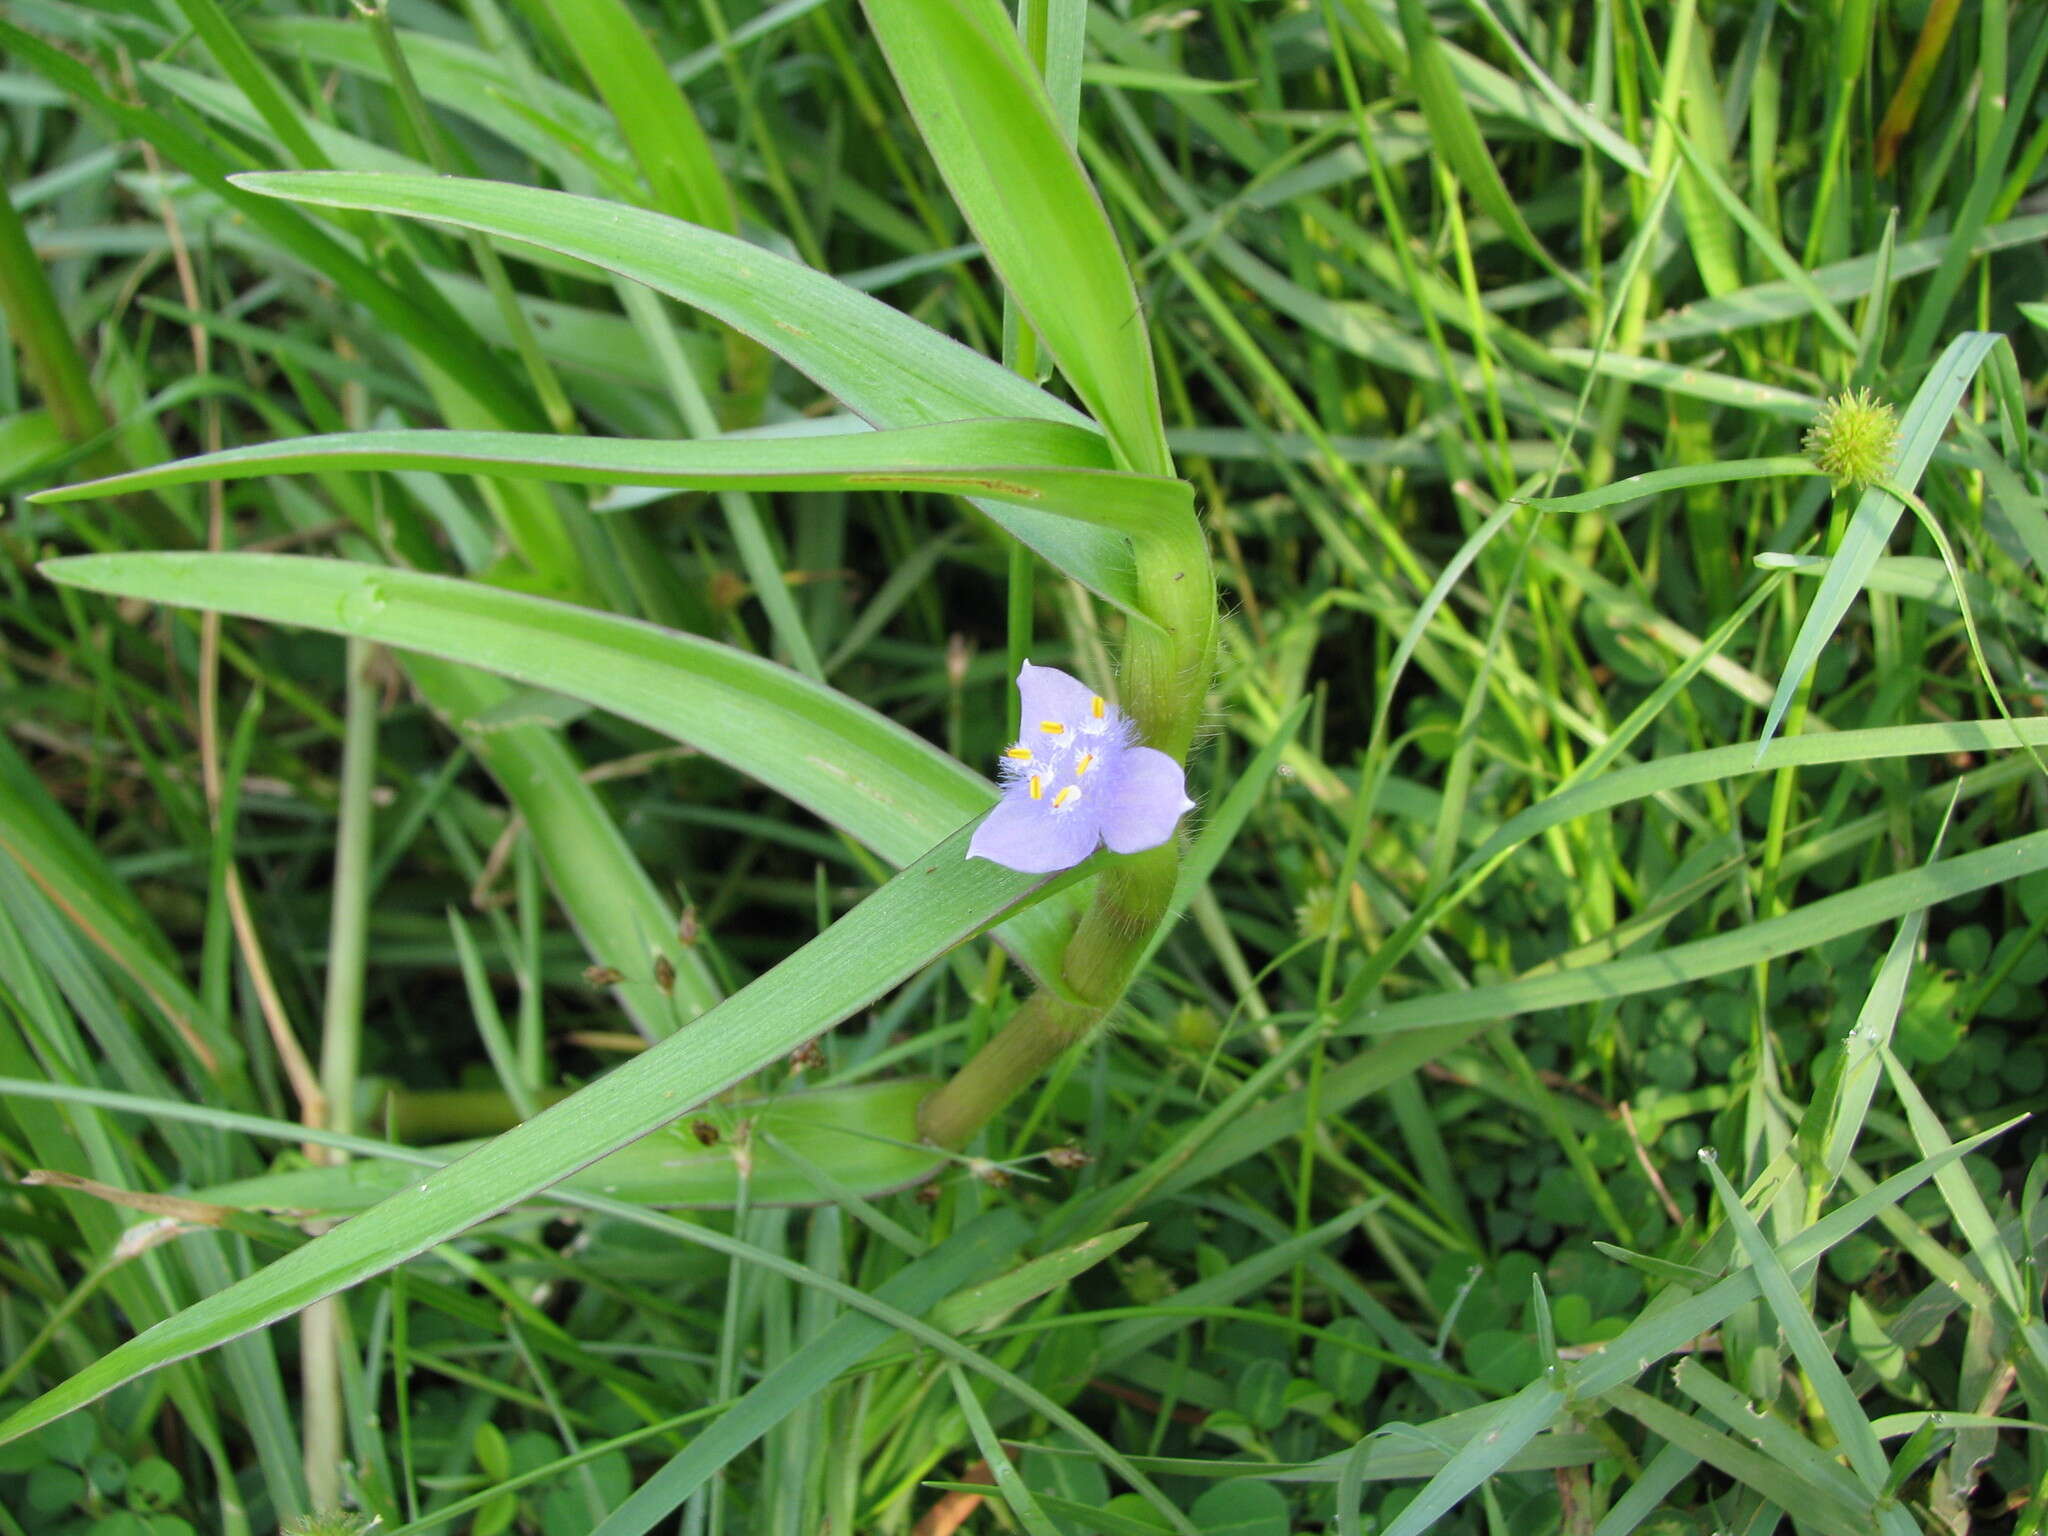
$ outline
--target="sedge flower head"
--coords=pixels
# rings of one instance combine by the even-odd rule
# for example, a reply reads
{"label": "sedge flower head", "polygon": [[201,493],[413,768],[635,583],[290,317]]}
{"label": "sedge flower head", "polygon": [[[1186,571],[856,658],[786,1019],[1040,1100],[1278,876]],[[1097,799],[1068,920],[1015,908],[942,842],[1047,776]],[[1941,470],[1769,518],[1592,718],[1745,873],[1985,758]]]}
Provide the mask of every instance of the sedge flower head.
{"label": "sedge flower head", "polygon": [[1802,441],[1807,454],[1832,481],[1837,490],[1867,487],[1889,473],[1898,437],[1898,425],[1892,406],[1864,388],[1826,401]]}
{"label": "sedge flower head", "polygon": [[1186,795],[1184,769],[1167,754],[1136,743],[1134,725],[1122,712],[1066,672],[1025,662],[1017,679],[1022,706],[1020,738],[999,759],[1003,798],[975,832],[967,853],[1023,873],[1049,873],[1075,866],[1102,846],[1124,855],[1164,844],[1193,803]]}
{"label": "sedge flower head", "polygon": [[279,1528],[279,1536],[368,1536],[377,1523],[376,1517],[366,1514],[334,1509],[301,1514],[286,1519]]}

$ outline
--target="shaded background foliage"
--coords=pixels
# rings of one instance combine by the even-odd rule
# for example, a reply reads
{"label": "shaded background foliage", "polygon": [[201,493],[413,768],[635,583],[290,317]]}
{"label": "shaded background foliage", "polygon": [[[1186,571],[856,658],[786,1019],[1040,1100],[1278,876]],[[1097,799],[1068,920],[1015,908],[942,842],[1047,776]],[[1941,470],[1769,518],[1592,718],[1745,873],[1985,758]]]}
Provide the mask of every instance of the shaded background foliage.
{"label": "shaded background foliage", "polygon": [[[1343,4],[1025,8],[1143,303],[1169,445],[1205,519],[1223,591],[1221,660],[1191,772],[1219,861],[1106,1031],[924,1187],[676,1220],[753,1245],[737,1259],[607,1211],[523,1208],[349,1293],[340,1307],[167,1368],[0,1449],[3,1518],[35,1532],[253,1530],[338,1499],[402,1528],[610,1530],[740,1392],[768,1390],[773,1426],[678,1505],[685,1530],[890,1529],[990,1505],[940,1485],[1019,1477],[1002,1517],[1034,1530],[1169,1529],[1104,1450],[1135,1459],[1193,1530],[1589,1530],[2036,1529],[2048,1480],[2036,1435],[1960,1416],[2039,1417],[2038,1128],[2024,1123],[1891,1203],[1780,1294],[1729,1306],[1624,1382],[1599,1373],[1714,1277],[1759,1269],[1703,1150],[1781,1249],[1884,1176],[2041,1106],[2047,910],[2037,765],[2005,737],[1909,738],[1908,727],[2041,715],[2043,14],[2007,5]],[[0,404],[6,547],[0,1156],[136,1190],[189,1192],[310,1165],[286,1134],[91,1107],[94,1088],[295,1123],[308,1112],[265,1019],[289,1020],[314,1059],[335,1031],[331,917],[339,894],[366,915],[354,1126],[427,1142],[490,1134],[521,1104],[598,1078],[856,907],[898,863],[709,752],[547,685],[441,691],[379,650],[282,624],[230,622],[213,645],[189,614],[51,585],[33,567],[55,553],[227,548],[380,561],[578,601],[791,663],[976,769],[1003,744],[1018,649],[1108,679],[1128,622],[950,495],[844,486],[773,494],[550,486],[417,469],[273,476],[44,504],[26,493],[235,444],[409,426],[683,439],[818,425],[839,407],[768,348],[559,253],[408,217],[282,202],[220,178],[267,169],[438,170],[651,206],[797,259],[1074,398],[1007,303],[860,13],[846,6],[393,5],[388,27],[347,9],[15,0],[0,36],[7,187],[59,316],[47,334],[14,302]],[[11,1409],[299,1239],[254,1215],[117,1260],[132,1214],[89,1195],[24,1187],[5,1202],[4,1393]],[[1956,551],[1978,647],[1929,529],[1910,519],[1830,624],[1809,681],[1786,659],[1818,604],[1819,572],[1756,557],[1834,553],[1866,504],[1790,467],[1736,479],[1740,462],[1791,455],[1823,399],[1865,385],[1907,413],[1964,332],[2002,333],[1928,427],[1918,497]],[[978,941],[746,1087],[751,1096],[943,1075],[1016,1006],[1026,982]],[[758,1254],[873,1292],[961,1233],[995,1274],[1029,1254],[1073,1257],[947,1323],[1037,1402],[879,1331],[813,1389],[769,1388],[854,1314]],[[576,803],[555,844],[589,849],[579,885],[527,834],[529,782]],[[1865,732],[1839,757],[1751,759],[1775,694],[1789,741]],[[348,742],[368,740],[369,858],[347,864]],[[766,1113],[719,1103],[697,1116],[726,1155]],[[1552,822],[1552,797],[1629,771],[1627,794]],[[621,928],[594,936],[588,892],[611,883]],[[1658,985],[1597,967],[1690,961]],[[1892,1459],[1875,1484],[1855,1447],[1880,1432]],[[1141,1219],[1116,1252],[1071,1245]],[[1497,1432],[1519,1461],[1469,1460]]]}

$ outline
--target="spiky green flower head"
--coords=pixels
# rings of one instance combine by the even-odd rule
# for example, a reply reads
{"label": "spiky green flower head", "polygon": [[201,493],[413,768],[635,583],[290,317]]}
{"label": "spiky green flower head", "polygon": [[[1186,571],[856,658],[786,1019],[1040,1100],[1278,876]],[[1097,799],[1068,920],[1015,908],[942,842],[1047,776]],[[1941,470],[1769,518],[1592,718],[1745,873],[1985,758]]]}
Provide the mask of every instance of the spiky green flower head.
{"label": "spiky green flower head", "polygon": [[371,1515],[337,1510],[303,1514],[287,1519],[280,1527],[279,1536],[367,1536],[378,1521]]}
{"label": "spiky green flower head", "polygon": [[1806,452],[1839,490],[1868,487],[1889,473],[1898,441],[1898,425],[1893,407],[1865,388],[1831,398],[1822,407],[1802,441]]}
{"label": "spiky green flower head", "polygon": [[1334,925],[1337,916],[1336,907],[1337,900],[1334,888],[1326,883],[1309,887],[1303,894],[1303,899],[1293,908],[1298,936],[1307,939],[1324,938]]}

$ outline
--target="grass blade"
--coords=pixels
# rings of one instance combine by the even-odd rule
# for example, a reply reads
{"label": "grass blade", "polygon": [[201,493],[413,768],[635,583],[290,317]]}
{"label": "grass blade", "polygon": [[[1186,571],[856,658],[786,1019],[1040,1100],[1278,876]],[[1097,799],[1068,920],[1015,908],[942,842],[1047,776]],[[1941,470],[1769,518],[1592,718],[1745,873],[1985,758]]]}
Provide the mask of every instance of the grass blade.
{"label": "grass blade", "polygon": [[[45,573],[64,584],[371,638],[597,704],[703,750],[797,801],[900,866],[994,802],[994,787],[920,738],[844,696],[776,664],[706,640],[604,613],[461,580],[345,562],[286,556],[141,554],[79,557],[47,563]],[[1051,903],[1006,926],[1002,938],[1035,974],[1055,974],[1064,939]],[[601,959],[606,945],[620,945],[628,977],[645,972],[649,946],[673,940],[672,924],[645,933],[629,908],[618,931],[592,938]],[[552,851],[549,864],[581,868],[573,841]],[[559,749],[559,736],[538,726],[520,728]],[[477,743],[485,753],[510,732],[491,732]],[[592,900],[604,899],[601,880],[588,885]]]}
{"label": "grass blade", "polygon": [[662,1042],[574,1095],[388,1200],[110,1351],[0,1424],[0,1442],[18,1437],[109,1392],[134,1376],[226,1342],[404,1262],[669,1122],[864,1005],[1028,897],[1044,881],[964,857],[970,829],[963,828],[767,975],[741,990],[685,1032]]}
{"label": "grass blade", "polygon": [[1383,1536],[1423,1536],[1479,1485],[1495,1473],[1556,1419],[1566,1406],[1564,1395],[1552,1381],[1541,1377],[1489,1410],[1486,1427],[1457,1451],[1386,1528]]}
{"label": "grass blade", "polygon": [[244,446],[39,493],[41,501],[59,502],[198,481],[344,469],[466,473],[577,484],[705,489],[927,491],[995,499],[1135,537],[1163,536],[1191,516],[1191,490],[1183,481],[1122,473],[1107,469],[1101,437],[1080,428],[1042,420],[992,419],[878,431],[781,438],[619,439],[478,431],[369,431],[295,438]]}
{"label": "grass blade", "polygon": [[1083,401],[1103,425],[1124,466],[1149,474],[1171,473],[1149,340],[1135,287],[1105,213],[1009,20],[996,0],[867,0],[864,7],[927,146],[989,259]]}
{"label": "grass blade", "polygon": [[[238,186],[273,197],[323,206],[356,208],[445,222],[552,250],[616,273],[712,314],[780,355],[877,427],[901,427],[979,417],[1026,417],[1088,427],[1087,419],[1019,376],[864,294],[768,250],[657,214],[572,194],[464,179],[336,173],[237,176]],[[993,519],[1054,566],[1125,610],[1139,611],[1139,597],[1128,554],[1120,540],[1020,507],[990,502],[983,507]]]}
{"label": "grass blade", "polygon": [[[853,1312],[836,1318],[818,1338],[771,1370],[679,1453],[649,1476],[592,1531],[592,1536],[640,1536],[675,1511],[717,1471],[892,1336],[888,1325],[870,1316]],[[913,1315],[923,1315],[954,1292],[987,1277],[1016,1252],[1029,1233],[1028,1224],[1013,1210],[984,1214],[925,1255],[874,1287],[874,1299]]]}

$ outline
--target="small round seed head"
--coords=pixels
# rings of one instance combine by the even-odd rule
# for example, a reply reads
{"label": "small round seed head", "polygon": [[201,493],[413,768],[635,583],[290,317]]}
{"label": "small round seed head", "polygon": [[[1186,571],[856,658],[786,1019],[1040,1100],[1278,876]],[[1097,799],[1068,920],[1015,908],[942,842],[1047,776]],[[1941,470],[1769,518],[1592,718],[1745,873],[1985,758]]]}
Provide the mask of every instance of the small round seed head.
{"label": "small round seed head", "polygon": [[1865,388],[1829,399],[1823,406],[1803,439],[1806,452],[1839,490],[1866,487],[1887,475],[1898,443],[1898,425],[1893,407]]}
{"label": "small round seed head", "polygon": [[1152,1256],[1144,1255],[1121,1267],[1121,1277],[1126,1291],[1133,1300],[1143,1306],[1157,1305],[1165,1301],[1177,1291],[1178,1285],[1171,1271]]}
{"label": "small round seed head", "polygon": [[1302,938],[1322,938],[1328,933],[1336,917],[1337,896],[1334,888],[1327,884],[1317,884],[1304,891],[1303,898],[1294,909],[1297,933]]}
{"label": "small round seed head", "polygon": [[616,968],[608,965],[592,965],[583,972],[585,982],[593,988],[605,988],[619,985],[624,979],[623,973]]}
{"label": "small round seed head", "polygon": [[280,1527],[280,1536],[365,1536],[376,1524],[375,1518],[367,1514],[331,1509],[323,1511],[302,1514],[287,1518]]}
{"label": "small round seed head", "polygon": [[1171,1026],[1174,1038],[1190,1051],[1205,1052],[1214,1047],[1221,1035],[1221,1026],[1213,1011],[1203,1005],[1191,1002],[1182,1004],[1176,1009]]}

